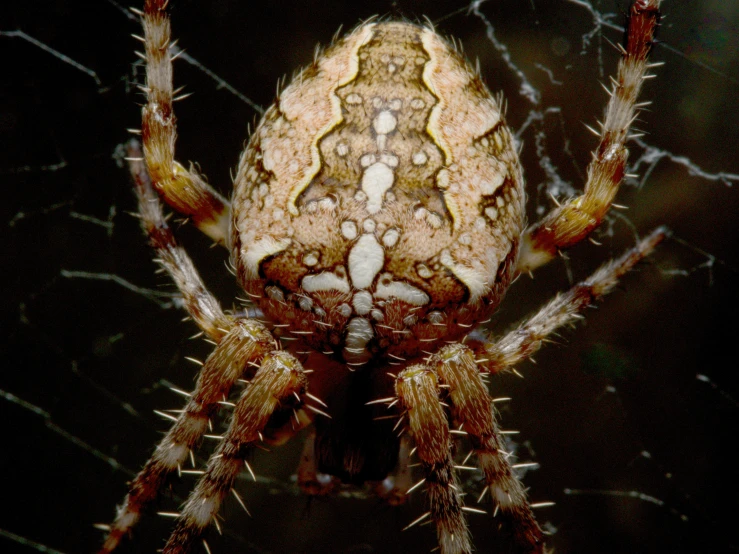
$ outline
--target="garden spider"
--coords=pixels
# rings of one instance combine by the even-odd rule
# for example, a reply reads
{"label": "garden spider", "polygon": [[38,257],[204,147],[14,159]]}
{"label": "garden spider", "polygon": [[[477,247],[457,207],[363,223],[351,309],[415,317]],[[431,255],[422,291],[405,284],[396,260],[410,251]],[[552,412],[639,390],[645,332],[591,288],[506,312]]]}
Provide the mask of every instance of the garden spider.
{"label": "garden spider", "polygon": [[[248,381],[227,431],[182,510],[164,553],[190,553],[216,516],[226,494],[236,494],[233,485],[252,447],[279,444],[312,424],[298,471],[298,483],[309,494],[327,493],[333,482],[319,478],[323,473],[347,483],[377,482],[380,494],[395,503],[423,485],[430,509],[414,522],[433,521],[441,553],[460,554],[473,551],[464,513],[478,510],[465,505],[453,458],[453,434],[466,434],[496,513],[509,520],[516,552],[544,552],[544,538],[503,444],[483,374],[505,371],[532,355],[554,330],[579,318],[580,311],[611,290],[620,277],[654,249],[667,233],[659,228],[498,340],[475,332],[498,307],[509,285],[521,272],[531,272],[588,235],[603,219],[624,176],[629,128],[640,105],[635,103],[648,68],[647,59],[659,17],[659,0],[637,0],[630,10],[622,57],[583,194],[559,206],[533,226],[525,227],[525,195],[517,148],[504,120],[502,101],[493,97],[459,52],[430,28],[397,21],[367,21],[320,53],[279,95],[254,132],[240,162],[230,202],[174,159],[175,130],[169,21],[164,0],[147,0],[143,11],[147,72],[147,103],[143,109],[143,154],[136,140],[129,143],[129,162],[136,186],[142,223],[160,262],[178,286],[189,314],[215,345],[182,412],[132,485],[100,552],[112,552],[174,471],[179,471],[238,380]],[[258,318],[224,312],[165,223],[159,196],[216,242],[229,248],[234,273],[249,298],[246,305]],[[425,477],[412,486],[408,459],[418,460]]]}

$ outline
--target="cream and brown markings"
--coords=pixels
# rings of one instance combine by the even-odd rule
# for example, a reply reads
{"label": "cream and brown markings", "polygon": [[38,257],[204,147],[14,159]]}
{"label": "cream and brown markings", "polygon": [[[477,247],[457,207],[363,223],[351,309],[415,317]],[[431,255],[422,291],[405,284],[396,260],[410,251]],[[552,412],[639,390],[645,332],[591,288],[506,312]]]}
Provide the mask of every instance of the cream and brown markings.
{"label": "cream and brown markings", "polygon": [[285,89],[253,135],[239,166],[233,202],[235,262],[246,291],[260,300],[263,310],[322,351],[341,354],[348,363],[361,364],[381,352],[400,357],[417,353],[439,338],[453,340],[493,311],[509,282],[523,225],[524,197],[518,157],[498,104],[458,52],[431,30],[403,22],[365,24],[324,52]]}

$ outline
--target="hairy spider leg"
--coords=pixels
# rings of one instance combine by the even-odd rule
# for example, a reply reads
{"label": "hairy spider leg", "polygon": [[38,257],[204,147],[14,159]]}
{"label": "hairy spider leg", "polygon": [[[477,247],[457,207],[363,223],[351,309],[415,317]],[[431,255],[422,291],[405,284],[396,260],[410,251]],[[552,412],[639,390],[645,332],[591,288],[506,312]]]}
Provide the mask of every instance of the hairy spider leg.
{"label": "hairy spider leg", "polygon": [[241,378],[250,378],[254,366],[262,361],[274,347],[274,340],[262,324],[252,320],[237,320],[230,331],[221,341],[206,360],[200,372],[195,389],[189,396],[186,405],[169,431],[161,441],[152,456],[130,485],[128,494],[119,510],[99,554],[112,552],[138,521],[142,512],[158,495],[168,476],[179,470],[192,450],[208,430],[209,423],[219,407],[219,403],[227,398],[234,383]]}
{"label": "hairy spider leg", "polygon": [[137,140],[133,139],[127,145],[127,159],[137,195],[140,221],[143,229],[147,235],[151,246],[156,252],[156,260],[168,273],[182,295],[185,308],[198,326],[211,340],[218,342],[226,335],[233,325],[233,318],[225,314],[219,302],[207,289],[187,252],[178,243],[166,221],[159,198],[154,190],[142,156],[141,147]]}
{"label": "hairy spider leg", "polygon": [[395,385],[396,392],[403,415],[416,446],[416,454],[421,464],[425,478],[424,484],[428,499],[429,511],[415,522],[429,516],[436,526],[437,538],[442,554],[471,554],[472,550],[471,540],[463,512],[463,502],[460,493],[461,489],[454,467],[451,435],[446,415],[439,398],[440,391],[438,378],[434,371],[426,365],[416,364],[405,369],[398,375]]}
{"label": "hairy spider leg", "polygon": [[157,447],[153,456],[132,482],[123,504],[119,509],[100,553],[112,552],[138,521],[144,508],[155,499],[168,476],[179,469],[191,450],[206,431],[209,420],[215,414],[219,402],[226,399],[234,383],[240,378],[250,376],[252,364],[257,365],[268,352],[276,348],[276,342],[265,326],[256,320],[234,318],[224,313],[217,299],[208,291],[186,251],[178,244],[164,217],[160,200],[153,188],[138,141],[132,139],[127,146],[127,158],[137,194],[141,224],[157,254],[157,260],[170,275],[183,297],[184,307],[206,336],[218,344],[201,369],[195,389],[190,395],[187,404],[168,433]]}
{"label": "hairy spider leg", "polygon": [[252,446],[262,441],[262,432],[275,412],[283,408],[291,409],[297,399],[300,405],[307,388],[307,380],[302,365],[290,354],[279,350],[268,354],[238,401],[230,426],[219,446],[209,460],[207,469],[185,504],[173,532],[162,551],[166,554],[185,554],[189,552],[216,516],[224,497],[232,490],[235,479],[244,468],[246,456]]}
{"label": "hairy spider leg", "polygon": [[517,552],[538,553],[543,552],[543,536],[530,507],[524,487],[514,473],[496,419],[496,410],[471,349],[461,344],[453,344],[445,347],[429,361],[429,366],[433,368],[442,384],[447,385],[452,414],[455,424],[466,432],[472,444],[479,468],[484,475],[486,488],[495,506],[494,514],[499,512],[510,521]]}
{"label": "hairy spider leg", "polygon": [[553,259],[558,252],[582,240],[600,224],[611,205],[625,174],[628,151],[625,143],[632,137],[629,133],[630,127],[638,116],[638,110],[649,103],[636,104],[644,80],[653,77],[646,72],[657,64],[647,64],[647,57],[652,47],[660,16],[659,9],[660,0],[636,0],[629,10],[624,46],[618,46],[621,54],[616,77],[609,92],[610,97],[600,132],[593,132],[600,137],[600,142],[588,167],[588,176],[583,194],[560,205],[538,222],[527,229],[524,235],[517,268],[519,273],[531,271]]}
{"label": "hairy spider leg", "polygon": [[581,312],[592,305],[616,286],[621,278],[639,262],[651,253],[669,234],[669,230],[662,226],[655,229],[619,258],[605,263],[587,279],[577,284],[567,291],[558,295],[532,316],[521,323],[516,328],[500,338],[487,341],[478,352],[478,362],[483,370],[492,373],[508,370],[518,363],[531,357],[556,330],[583,318]]}
{"label": "hairy spider leg", "polygon": [[[272,352],[277,346],[275,339],[263,324],[253,319],[235,319],[225,314],[215,297],[207,290],[186,251],[179,246],[163,215],[161,203],[153,188],[141,156],[140,144],[133,139],[128,146],[128,160],[138,199],[141,224],[158,256],[158,260],[170,275],[183,296],[184,306],[204,333],[216,343],[216,347],[206,360],[199,374],[194,391],[188,394],[188,401],[170,430],[157,447],[153,455],[129,486],[129,492],[120,507],[99,554],[111,553],[137,523],[143,510],[156,499],[168,476],[179,470],[205,432],[221,401],[226,400],[234,384],[240,379],[249,379],[254,373],[254,369],[280,356],[282,352]],[[308,417],[301,411],[301,427],[309,423]],[[301,365],[290,356],[292,365]]]}
{"label": "hairy spider leg", "polygon": [[173,89],[170,19],[166,13],[167,0],[146,0],[142,15],[145,34],[144,39],[147,81],[146,88],[147,102],[142,111],[142,127],[141,131],[147,168],[155,188],[169,205],[180,213],[189,216],[196,226],[216,242],[226,246],[230,233],[231,210],[229,201],[204,181],[193,168],[186,169],[174,159],[176,135],[176,120],[173,109],[176,93]]}
{"label": "hairy spider leg", "polygon": [[[463,511],[472,509],[463,507],[452,458],[449,426],[440,397],[449,398],[451,415],[471,440],[479,467],[485,476],[486,488],[498,510],[511,521],[517,552],[544,553],[543,535],[534,517],[524,489],[514,473],[501,439],[501,433],[496,423],[493,402],[481,377],[484,372],[496,373],[510,369],[536,352],[550,335],[563,326],[582,318],[580,313],[613,289],[621,277],[652,252],[668,235],[667,229],[660,226],[618,259],[606,263],[587,279],[557,297],[501,339],[480,344],[470,340],[468,346],[457,343],[449,345],[430,357],[427,364],[413,365],[401,372],[396,379],[396,394],[400,404],[403,418],[414,439],[425,475],[424,484],[428,492],[430,510],[413,523],[430,517],[437,527],[437,534],[442,554],[465,554],[472,552]],[[476,360],[475,351],[484,357]]]}

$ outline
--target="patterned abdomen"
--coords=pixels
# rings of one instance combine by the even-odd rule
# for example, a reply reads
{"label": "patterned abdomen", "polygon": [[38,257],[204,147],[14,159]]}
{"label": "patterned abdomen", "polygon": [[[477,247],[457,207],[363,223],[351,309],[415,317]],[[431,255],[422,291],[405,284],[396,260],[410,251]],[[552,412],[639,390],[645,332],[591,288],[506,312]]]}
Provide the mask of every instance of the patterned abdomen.
{"label": "patterned abdomen", "polygon": [[406,357],[431,348],[432,342],[457,338],[494,311],[510,281],[524,221],[524,193],[518,158],[498,103],[458,52],[431,30],[404,22],[365,24],[318,56],[315,63],[295,78],[265,115],[241,160],[234,193],[233,256],[242,285],[268,315],[314,347],[360,365],[379,355]]}

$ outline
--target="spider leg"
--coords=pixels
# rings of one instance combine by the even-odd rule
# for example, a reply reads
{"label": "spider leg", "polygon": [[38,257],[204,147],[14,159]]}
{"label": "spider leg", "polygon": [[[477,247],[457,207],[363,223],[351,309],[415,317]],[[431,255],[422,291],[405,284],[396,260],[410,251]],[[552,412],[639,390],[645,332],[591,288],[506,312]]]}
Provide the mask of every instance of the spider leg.
{"label": "spider leg", "polygon": [[517,552],[541,553],[544,548],[542,533],[527,501],[525,491],[513,472],[501,442],[492,402],[479,371],[497,372],[508,368],[532,355],[547,337],[558,328],[581,317],[580,312],[613,289],[621,277],[652,251],[667,235],[666,228],[658,228],[620,258],[603,265],[589,278],[553,300],[516,329],[498,340],[474,346],[484,358],[477,361],[473,348],[460,344],[448,345],[430,358],[427,365],[414,365],[401,372],[396,381],[396,393],[417,446],[418,456],[425,471],[431,509],[430,515],[436,526],[442,554],[456,554],[470,552],[470,545],[451,455],[449,424],[439,399],[441,388],[447,388],[452,415],[469,436],[476,453],[479,467],[485,475],[486,485],[498,509],[511,520]]}
{"label": "spider leg", "polygon": [[190,217],[198,228],[218,243],[225,245],[229,240],[231,211],[229,202],[203,180],[192,168],[188,170],[174,160],[176,133],[176,121],[173,110],[174,94],[172,79],[172,66],[170,21],[165,9],[169,0],[146,0],[142,16],[145,35],[144,41],[147,77],[147,103],[142,110],[142,127],[141,131],[147,168],[154,186],[168,204],[179,212]]}
{"label": "spider leg", "polygon": [[436,526],[438,540],[442,554],[470,554],[473,550],[464,515],[459,483],[454,468],[451,436],[446,414],[439,399],[440,390],[437,376],[432,369],[425,365],[416,364],[407,368],[399,374],[395,383],[396,394],[417,448],[417,454],[425,475],[425,488],[428,496],[430,511],[419,519],[414,524],[429,516]]}
{"label": "spider leg", "polygon": [[188,254],[177,242],[165,219],[159,198],[153,189],[150,178],[143,161],[140,145],[137,140],[131,140],[127,145],[127,159],[134,183],[138,201],[141,224],[157,254],[157,260],[167,271],[182,294],[185,307],[195,322],[208,337],[217,342],[224,336],[233,325],[233,320],[224,313],[217,299],[208,291]]}
{"label": "spider leg", "polygon": [[440,383],[448,386],[448,392],[454,419],[468,435],[474,449],[480,469],[485,477],[486,486],[496,506],[496,513],[500,510],[511,522],[516,552],[541,553],[544,547],[542,533],[527,501],[526,493],[521,483],[514,474],[501,440],[501,434],[496,421],[494,404],[483,381],[473,352],[469,347],[456,343],[445,347],[431,358],[429,365],[436,371]]}
{"label": "spider leg", "polygon": [[261,432],[265,429],[271,416],[278,410],[295,402],[295,397],[302,398],[307,386],[307,379],[301,364],[291,355],[282,351],[274,351],[267,355],[238,402],[229,428],[219,446],[209,460],[207,469],[185,504],[173,532],[163,550],[164,554],[185,554],[189,552],[216,515],[225,496],[231,491],[234,481],[245,465],[245,458],[251,447],[262,440]]}
{"label": "spider leg", "polygon": [[407,495],[413,484],[410,464],[411,442],[408,436],[402,436],[400,442],[397,467],[385,480],[376,484],[375,489],[376,494],[391,506],[396,506],[406,503]]}
{"label": "spider leg", "polygon": [[483,359],[479,362],[485,370],[494,373],[508,369],[533,355],[541,346],[548,336],[561,327],[582,318],[581,312],[613,289],[621,277],[647,256],[670,234],[664,226],[654,230],[619,258],[608,262],[603,265],[587,279],[579,283],[564,293],[558,295],[531,317],[520,324],[517,328],[500,338],[486,342],[477,356]]}
{"label": "spider leg", "polygon": [[336,488],[339,482],[335,477],[326,474],[322,474],[318,471],[315,446],[316,434],[315,428],[311,428],[305,440],[297,471],[297,483],[303,493],[309,496],[322,496],[331,494]]}
{"label": "spider leg", "polygon": [[172,427],[157,447],[154,454],[130,485],[129,492],[119,510],[99,554],[112,552],[137,522],[144,508],[156,498],[167,477],[174,471],[178,471],[192,449],[207,430],[210,419],[217,411],[218,403],[226,398],[237,379],[251,376],[244,374],[249,365],[259,363],[275,346],[274,339],[263,325],[253,320],[237,320],[228,334],[226,334],[207,359],[199,375],[195,389],[189,396],[188,402]]}
{"label": "spider leg", "polygon": [[604,121],[601,126],[600,142],[588,167],[588,176],[583,194],[560,205],[541,220],[527,229],[523,239],[517,269],[519,273],[528,272],[546,263],[556,256],[557,252],[582,240],[601,223],[615,196],[625,173],[628,151],[625,145],[629,138],[629,128],[638,115],[640,106],[636,103],[643,81],[651,76],[646,73],[651,66],[647,62],[660,16],[658,9],[661,0],[636,0],[629,11],[624,46],[620,47],[621,57],[618,67],[616,79],[612,79],[612,87]]}

